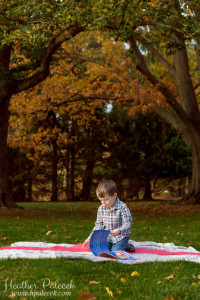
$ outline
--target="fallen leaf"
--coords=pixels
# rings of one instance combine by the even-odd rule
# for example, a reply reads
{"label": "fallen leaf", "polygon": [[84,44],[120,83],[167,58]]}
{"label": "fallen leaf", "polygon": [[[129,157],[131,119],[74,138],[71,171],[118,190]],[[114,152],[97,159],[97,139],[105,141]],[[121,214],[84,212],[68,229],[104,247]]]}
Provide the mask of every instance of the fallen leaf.
{"label": "fallen leaf", "polygon": [[107,287],[105,287],[106,290],[108,294],[112,299],[113,297],[113,292]]}
{"label": "fallen leaf", "polygon": [[78,296],[78,299],[82,299],[95,300],[97,299],[97,296],[94,295],[88,291],[85,293],[86,292],[82,292],[82,294]]}
{"label": "fallen leaf", "polygon": [[4,266],[6,265],[2,265],[0,268],[0,270],[6,267]]}
{"label": "fallen leaf", "polygon": [[53,231],[49,231],[45,234],[48,235]]}
{"label": "fallen leaf", "polygon": [[1,240],[5,240],[9,239],[9,237],[2,237]]}
{"label": "fallen leaf", "polygon": [[117,293],[117,294],[121,295],[119,294],[122,294],[122,291],[118,290]]}
{"label": "fallen leaf", "polygon": [[180,269],[182,267],[175,265],[173,265],[175,269]]}
{"label": "fallen leaf", "polygon": [[89,282],[90,286],[92,284],[97,285],[101,282],[99,281],[91,281]]}
{"label": "fallen leaf", "polygon": [[125,284],[126,280],[125,278],[121,278],[120,280],[123,284],[124,282]]}
{"label": "fallen leaf", "polygon": [[113,271],[110,271],[110,274],[111,272],[114,276],[115,275],[117,274]]}
{"label": "fallen leaf", "polygon": [[173,272],[172,274],[167,277],[165,277],[165,279],[169,280],[174,278]]}
{"label": "fallen leaf", "polygon": [[150,296],[143,294],[142,297],[146,299],[149,299],[150,297]]}
{"label": "fallen leaf", "polygon": [[163,281],[159,281],[156,283],[157,285],[161,283]]}
{"label": "fallen leaf", "polygon": [[192,282],[191,286],[195,286],[198,285],[194,282]]}
{"label": "fallen leaf", "polygon": [[200,275],[196,276],[199,278],[197,279],[200,279]]}
{"label": "fallen leaf", "polygon": [[132,277],[137,276],[141,275],[140,274],[139,272],[135,271],[134,270],[131,274]]}
{"label": "fallen leaf", "polygon": [[9,298],[14,299],[18,297],[14,294],[12,294],[8,296]]}

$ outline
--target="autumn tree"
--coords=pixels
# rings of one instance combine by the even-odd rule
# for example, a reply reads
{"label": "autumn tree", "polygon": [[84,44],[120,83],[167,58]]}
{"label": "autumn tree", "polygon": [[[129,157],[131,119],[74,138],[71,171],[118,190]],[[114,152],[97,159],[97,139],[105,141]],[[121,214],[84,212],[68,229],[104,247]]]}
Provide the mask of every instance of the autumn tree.
{"label": "autumn tree", "polygon": [[[200,3],[196,0],[185,1],[174,0],[162,1],[158,0],[146,1],[121,1],[109,0],[97,4],[97,11],[104,11],[103,26],[108,28],[113,31],[115,37],[128,43],[130,47],[130,53],[138,71],[140,84],[145,84],[150,90],[143,103],[134,103],[140,105],[140,107],[149,105],[152,110],[174,127],[190,148],[192,155],[192,181],[191,188],[188,194],[182,202],[189,203],[200,203],[200,129],[199,125],[200,117],[199,107],[200,65],[199,37],[200,29]],[[157,92],[160,98],[152,97],[153,92]],[[97,17],[100,23],[100,18],[97,13]]]}
{"label": "autumn tree", "polygon": [[85,29],[87,22],[86,12],[92,8],[92,3],[73,1],[44,1],[30,0],[22,1],[15,0],[11,1],[1,1],[0,6],[0,101],[0,193],[0,206],[13,207],[17,206],[14,201],[10,192],[8,180],[7,155],[7,142],[9,109],[9,104],[11,97],[34,86],[45,79],[49,75],[50,64],[56,51],[63,42],[72,38]]}
{"label": "autumn tree", "polygon": [[[55,153],[51,157],[52,163],[54,162],[53,174],[52,178],[54,187],[52,191],[52,197],[56,200],[56,179],[57,151],[61,152],[62,159],[66,172],[66,189],[67,199],[74,200],[74,166],[78,155],[85,163],[85,169],[82,175],[83,185],[81,196],[82,200],[88,198],[91,182],[91,177],[100,143],[101,135],[100,128],[96,129],[96,125],[101,121],[101,126],[104,126],[103,121],[99,119],[97,112],[105,110],[105,105],[106,101],[120,99],[125,101],[130,95],[129,86],[131,81],[133,86],[135,77],[131,75],[129,70],[131,61],[127,56],[127,50],[124,46],[124,43],[116,42],[106,33],[92,32],[90,33],[82,33],[69,42],[65,42],[59,50],[59,56],[63,58],[51,68],[49,77],[36,86],[20,93],[11,99],[10,109],[11,111],[8,143],[14,147],[18,147],[27,153],[28,158],[32,159],[36,165],[50,152]],[[87,137],[87,141],[82,142],[85,147],[83,155],[77,152],[77,146],[80,150],[80,141]],[[98,145],[96,150],[93,146],[95,140]],[[27,151],[27,149],[33,149],[33,151]],[[94,136],[98,134],[98,138]]]}

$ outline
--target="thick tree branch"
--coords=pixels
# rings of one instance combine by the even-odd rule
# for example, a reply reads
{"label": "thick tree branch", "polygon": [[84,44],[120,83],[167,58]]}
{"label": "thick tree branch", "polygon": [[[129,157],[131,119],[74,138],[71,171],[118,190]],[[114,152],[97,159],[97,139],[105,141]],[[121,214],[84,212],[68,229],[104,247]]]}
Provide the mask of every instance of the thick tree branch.
{"label": "thick tree branch", "polygon": [[173,65],[169,63],[157,49],[150,44],[146,38],[141,36],[142,35],[137,34],[136,39],[148,49],[162,64],[169,72],[169,73],[175,80],[175,69]]}
{"label": "thick tree branch", "polygon": [[187,50],[185,42],[183,38],[176,37],[178,46],[174,49],[175,51],[173,56],[173,60],[174,66],[176,70],[176,79],[175,81],[180,100],[181,106],[186,113],[189,118],[190,118],[197,123],[197,126],[199,126],[200,118],[199,110],[193,84],[189,70],[189,66],[188,59]]}
{"label": "thick tree branch", "polygon": [[[109,94],[91,94],[87,96],[80,94],[77,93],[63,101],[58,103],[52,104],[45,109],[42,109],[36,110],[30,113],[25,114],[26,116],[37,115],[37,113],[47,113],[51,107],[52,111],[53,109],[61,106],[67,104],[72,103],[79,102],[84,100],[85,102],[100,101],[115,101],[121,99],[125,100],[128,103],[133,103],[134,99],[132,98],[122,97],[112,96],[114,97],[107,95]],[[10,115],[20,116],[18,113],[14,112],[11,111]],[[49,100],[48,98],[47,101]]]}
{"label": "thick tree branch", "polygon": [[176,100],[176,99],[165,84],[158,80],[150,71],[147,66],[144,58],[137,45],[135,38],[133,37],[131,41],[131,48],[135,55],[137,60],[137,63],[136,68],[142,73],[144,77],[146,77],[148,81],[154,85],[157,89],[165,98],[167,103],[170,105],[177,115],[181,117],[184,121],[188,123],[188,118],[186,113],[179,104]]}
{"label": "thick tree branch", "polygon": [[158,115],[173,127],[177,132],[183,139],[188,146],[191,147],[191,135],[189,130],[191,126],[187,126],[185,122],[180,118],[176,115],[170,111],[168,111],[165,109],[157,105],[155,105],[153,109],[156,114]]}
{"label": "thick tree branch", "polygon": [[59,59],[65,59],[69,58],[76,59],[82,62],[91,62],[96,63],[102,66],[105,66],[106,61],[105,57],[91,57],[84,55],[70,53],[68,52],[64,49],[62,49],[62,52],[66,55],[60,56],[59,55]]}
{"label": "thick tree branch", "polygon": [[42,81],[49,75],[50,64],[53,55],[62,43],[72,38],[85,29],[83,26],[75,25],[73,25],[69,27],[64,31],[53,38],[49,44],[44,50],[44,54],[42,59],[41,60],[39,70],[33,75],[23,80],[15,80],[15,86],[14,84],[13,94],[16,94],[22,91],[24,91],[34,86]]}
{"label": "thick tree branch", "polygon": [[155,104],[153,108],[154,112],[157,114],[168,123],[173,127],[176,129],[177,133],[181,135],[183,124],[178,116],[170,111]]}
{"label": "thick tree branch", "polygon": [[14,73],[18,74],[17,73],[25,72],[37,69],[40,65],[40,61],[38,59],[37,61],[26,63],[21,64],[18,66],[14,68],[10,69],[10,73],[14,74]]}

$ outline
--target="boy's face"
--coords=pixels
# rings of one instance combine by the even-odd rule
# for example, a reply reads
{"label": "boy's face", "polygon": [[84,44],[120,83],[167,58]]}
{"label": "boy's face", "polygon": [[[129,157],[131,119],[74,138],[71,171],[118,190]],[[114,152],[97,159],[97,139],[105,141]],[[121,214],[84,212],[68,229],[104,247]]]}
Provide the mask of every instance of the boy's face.
{"label": "boy's face", "polygon": [[105,198],[100,198],[98,197],[102,204],[104,206],[108,208],[111,208],[115,206],[116,199],[117,195],[117,193],[113,193],[115,194],[112,196],[108,195],[107,194]]}

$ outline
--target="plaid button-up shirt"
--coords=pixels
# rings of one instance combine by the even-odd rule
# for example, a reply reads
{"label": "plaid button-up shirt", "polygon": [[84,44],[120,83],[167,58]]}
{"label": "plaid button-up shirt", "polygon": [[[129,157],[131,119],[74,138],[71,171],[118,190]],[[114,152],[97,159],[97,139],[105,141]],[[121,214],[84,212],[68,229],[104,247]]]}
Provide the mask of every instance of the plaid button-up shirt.
{"label": "plaid button-up shirt", "polygon": [[110,209],[102,205],[99,208],[97,214],[97,219],[94,227],[89,237],[90,238],[94,230],[111,230],[119,228],[121,233],[117,236],[112,236],[110,233],[109,237],[112,239],[113,243],[115,243],[121,240],[126,237],[130,237],[131,233],[130,230],[131,226],[132,218],[130,211],[126,204],[121,201],[117,198],[116,197],[116,202],[114,207]]}

